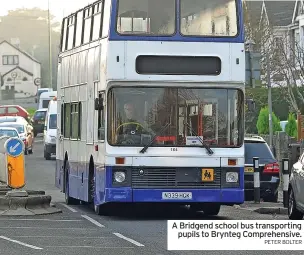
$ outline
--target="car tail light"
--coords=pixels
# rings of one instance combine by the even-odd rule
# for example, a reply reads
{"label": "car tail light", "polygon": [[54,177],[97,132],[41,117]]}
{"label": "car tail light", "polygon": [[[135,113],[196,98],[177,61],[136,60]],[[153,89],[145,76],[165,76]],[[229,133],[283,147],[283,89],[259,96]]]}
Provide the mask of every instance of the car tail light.
{"label": "car tail light", "polygon": [[267,173],[271,174],[275,173],[279,173],[279,164],[277,163],[270,163],[272,164],[268,164],[264,166],[264,170],[263,173]]}

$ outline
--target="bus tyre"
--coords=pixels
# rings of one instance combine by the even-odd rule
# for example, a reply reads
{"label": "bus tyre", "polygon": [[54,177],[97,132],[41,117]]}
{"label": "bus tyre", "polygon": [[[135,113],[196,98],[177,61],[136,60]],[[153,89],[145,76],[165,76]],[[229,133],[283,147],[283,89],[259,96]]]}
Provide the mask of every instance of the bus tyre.
{"label": "bus tyre", "polygon": [[66,175],[65,186],[65,203],[68,205],[74,205],[79,204],[79,201],[78,200],[73,198],[69,196],[69,173],[68,168],[69,170],[68,161],[66,164],[65,171]]}
{"label": "bus tyre", "polygon": [[289,191],[288,212],[288,216],[290,220],[302,220],[303,218],[303,213],[299,211],[296,207],[296,201],[294,197],[294,193],[292,188],[290,188]]}

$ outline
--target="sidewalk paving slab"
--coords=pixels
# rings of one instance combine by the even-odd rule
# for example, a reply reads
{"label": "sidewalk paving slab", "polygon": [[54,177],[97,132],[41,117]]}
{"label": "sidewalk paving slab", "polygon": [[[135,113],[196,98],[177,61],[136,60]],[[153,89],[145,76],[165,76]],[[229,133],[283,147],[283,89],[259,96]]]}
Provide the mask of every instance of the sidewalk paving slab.
{"label": "sidewalk paving slab", "polygon": [[238,209],[251,211],[256,212],[260,214],[278,214],[287,215],[288,213],[288,208],[284,208],[283,203],[281,202],[276,203],[266,202],[261,201],[260,203],[256,203],[253,201],[247,201],[241,205],[235,205],[234,207]]}

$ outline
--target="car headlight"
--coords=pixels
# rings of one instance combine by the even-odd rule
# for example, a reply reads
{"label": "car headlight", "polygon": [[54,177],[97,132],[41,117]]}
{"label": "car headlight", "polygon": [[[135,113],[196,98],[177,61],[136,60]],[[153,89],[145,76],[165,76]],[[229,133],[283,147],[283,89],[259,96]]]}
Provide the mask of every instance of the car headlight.
{"label": "car headlight", "polygon": [[226,175],[226,182],[229,183],[237,183],[238,181],[238,173],[236,172],[227,172]]}
{"label": "car headlight", "polygon": [[114,176],[115,181],[121,183],[125,181],[126,176],[124,172],[116,172],[115,171]]}

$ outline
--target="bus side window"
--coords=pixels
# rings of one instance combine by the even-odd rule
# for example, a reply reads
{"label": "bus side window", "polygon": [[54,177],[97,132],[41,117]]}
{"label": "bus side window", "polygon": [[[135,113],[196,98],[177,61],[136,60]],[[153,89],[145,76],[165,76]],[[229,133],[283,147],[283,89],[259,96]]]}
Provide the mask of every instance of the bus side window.
{"label": "bus side window", "polygon": [[[105,140],[105,109],[105,105],[102,110],[98,110],[98,140]],[[104,97],[105,93],[103,92],[99,92],[98,95],[99,101],[102,97],[104,103]]]}

